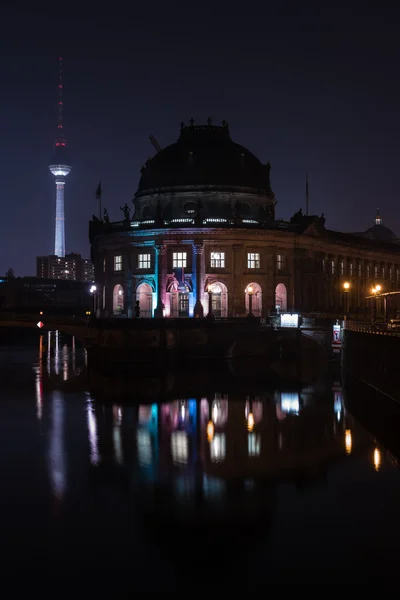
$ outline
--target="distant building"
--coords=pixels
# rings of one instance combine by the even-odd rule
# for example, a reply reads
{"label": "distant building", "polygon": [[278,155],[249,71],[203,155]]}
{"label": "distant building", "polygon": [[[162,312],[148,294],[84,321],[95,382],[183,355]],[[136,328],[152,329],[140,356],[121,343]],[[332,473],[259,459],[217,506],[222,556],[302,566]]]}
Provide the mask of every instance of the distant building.
{"label": "distant building", "polygon": [[61,257],[53,255],[47,256],[40,256],[36,258],[37,264],[36,274],[38,278],[55,279],[60,279],[90,283],[94,282],[94,266],[90,260],[82,258],[80,254],[72,253],[64,255],[66,257]]}
{"label": "distant building", "polygon": [[91,309],[93,303],[93,299],[90,290],[90,284],[77,281],[57,280],[32,277],[28,277],[16,278],[0,278],[0,310],[7,309],[13,309],[23,311],[29,311],[36,308],[38,311],[53,312],[66,312],[77,315]]}

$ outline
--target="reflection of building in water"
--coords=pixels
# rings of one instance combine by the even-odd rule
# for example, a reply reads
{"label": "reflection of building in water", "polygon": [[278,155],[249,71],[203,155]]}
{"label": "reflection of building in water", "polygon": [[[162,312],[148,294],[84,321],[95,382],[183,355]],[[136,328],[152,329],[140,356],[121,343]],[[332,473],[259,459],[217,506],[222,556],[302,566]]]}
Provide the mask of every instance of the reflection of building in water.
{"label": "reflection of building in water", "polygon": [[[164,515],[170,510],[187,515],[202,506],[209,514],[236,517],[245,522],[245,514],[250,518],[254,504],[262,511],[275,494],[274,485],[279,478],[302,484],[323,476],[332,462],[350,460],[371,438],[344,410],[339,389],[332,391],[331,399],[324,396],[303,398],[301,393],[268,393],[261,395],[219,394],[201,398],[178,399],[170,403],[120,407],[88,402],[88,427],[92,463],[98,473],[110,478],[112,470],[98,468],[105,465],[118,467],[118,473],[125,473],[134,488],[134,499],[147,511],[162,511]],[[381,451],[373,444],[370,452],[371,468],[380,469],[382,461]]]}
{"label": "reflection of building in water", "polygon": [[50,441],[48,457],[49,461],[49,472],[54,495],[58,500],[62,500],[65,492],[67,475],[66,470],[66,461],[64,435],[64,400],[62,394],[56,391],[52,395],[51,427],[50,432]]}
{"label": "reflection of building in water", "polygon": [[[323,466],[328,458],[344,456],[350,451],[346,435],[348,424],[343,417],[338,420],[338,412],[342,413],[342,404],[338,403],[339,396],[330,404],[325,401],[317,409],[304,406],[299,393],[290,392],[264,396],[230,397],[229,407],[227,395],[216,394],[210,398],[179,400],[159,406],[160,421],[157,425],[157,405],[140,406],[138,410],[137,448],[139,468],[150,473],[154,478],[156,471],[161,477],[172,472],[194,474],[201,463],[203,471],[209,476],[219,478],[235,478],[239,476],[248,479],[254,477],[277,476],[293,470],[307,472]],[[155,450],[159,446],[157,463]]]}

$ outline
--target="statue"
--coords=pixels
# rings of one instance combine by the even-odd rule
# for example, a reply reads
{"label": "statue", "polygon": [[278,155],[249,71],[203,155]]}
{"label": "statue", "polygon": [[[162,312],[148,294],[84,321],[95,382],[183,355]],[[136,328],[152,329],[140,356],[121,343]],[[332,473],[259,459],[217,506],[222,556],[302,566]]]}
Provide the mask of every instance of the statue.
{"label": "statue", "polygon": [[210,127],[212,124],[212,119],[210,116],[207,120],[207,123]]}
{"label": "statue", "polygon": [[226,120],[223,120],[222,122],[222,126],[226,128],[228,127],[228,124]]}
{"label": "statue", "polygon": [[126,202],[125,204],[122,208],[121,206],[120,209],[123,213],[124,215],[124,220],[129,221],[130,219],[130,209]]}
{"label": "statue", "polygon": [[192,117],[189,121],[190,124],[193,128],[194,124],[194,120]]}
{"label": "statue", "polygon": [[180,125],[180,129],[183,130],[185,126],[185,125],[183,121],[181,121]]}
{"label": "statue", "polygon": [[110,223],[110,221],[107,209],[105,208],[104,207],[103,216],[104,222],[108,224]]}
{"label": "statue", "polygon": [[99,218],[95,215],[93,213],[92,217],[92,221],[95,222],[99,222]]}
{"label": "statue", "polygon": [[298,212],[297,212],[291,217],[290,222],[290,223],[295,224],[300,223],[302,219],[303,215],[302,208],[300,208]]}

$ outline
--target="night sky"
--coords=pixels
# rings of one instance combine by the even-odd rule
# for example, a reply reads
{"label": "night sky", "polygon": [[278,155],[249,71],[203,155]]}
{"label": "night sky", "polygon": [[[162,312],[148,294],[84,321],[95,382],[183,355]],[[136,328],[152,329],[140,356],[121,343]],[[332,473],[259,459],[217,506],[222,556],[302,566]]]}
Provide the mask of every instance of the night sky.
{"label": "night sky", "polygon": [[88,221],[98,211],[95,193],[97,182],[102,179],[103,201],[113,221],[121,218],[120,206],[131,201],[137,187],[141,166],[155,151],[147,137],[153,133],[162,147],[174,142],[179,135],[179,123],[194,118],[196,123],[204,123],[210,115],[215,124],[227,119],[233,140],[252,150],[263,162],[270,161],[272,186],[277,199],[277,217],[287,219],[304,204],[306,170],[309,178],[310,212],[325,213],[327,227],[347,231],[362,231],[372,225],[378,205],[385,223],[400,235],[399,197],[400,93],[399,73],[400,47],[397,15],[380,10],[379,15],[361,15],[348,4],[340,13],[335,2],[330,9],[322,3],[194,3],[176,4],[152,2],[140,8],[133,2],[129,14],[74,17],[33,13],[2,14],[0,42],[0,170],[1,176],[0,275],[12,266],[17,276],[35,274],[35,256],[54,252],[55,182],[48,171],[56,135],[58,55],[64,58],[64,83],[65,133],[73,169],[66,182],[66,249],[89,256]]}

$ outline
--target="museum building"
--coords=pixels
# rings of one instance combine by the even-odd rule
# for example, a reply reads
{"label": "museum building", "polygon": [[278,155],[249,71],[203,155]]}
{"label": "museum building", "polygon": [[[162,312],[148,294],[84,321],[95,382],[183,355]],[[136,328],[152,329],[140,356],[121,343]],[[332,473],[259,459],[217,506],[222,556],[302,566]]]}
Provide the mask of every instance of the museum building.
{"label": "museum building", "polygon": [[361,314],[369,311],[371,291],[379,284],[381,292],[400,291],[400,244],[395,234],[384,225],[378,210],[374,226],[366,232],[349,234],[326,229],[324,216],[305,216],[301,209],[287,222],[275,218],[276,199],[271,187],[269,163],[264,164],[247,149],[232,140],[227,122],[218,127],[209,119],[206,125],[181,124],[179,140],[158,152],[142,166],[139,184],[131,209],[126,203],[122,209],[124,220],[110,222],[106,209],[100,219],[94,216],[89,226],[92,260],[95,266],[97,316],[123,315],[133,318],[138,301],[141,318],[162,317],[202,317],[210,314],[217,318],[245,316],[250,313],[262,317],[274,311],[285,312],[343,314],[346,304],[348,313]]}

